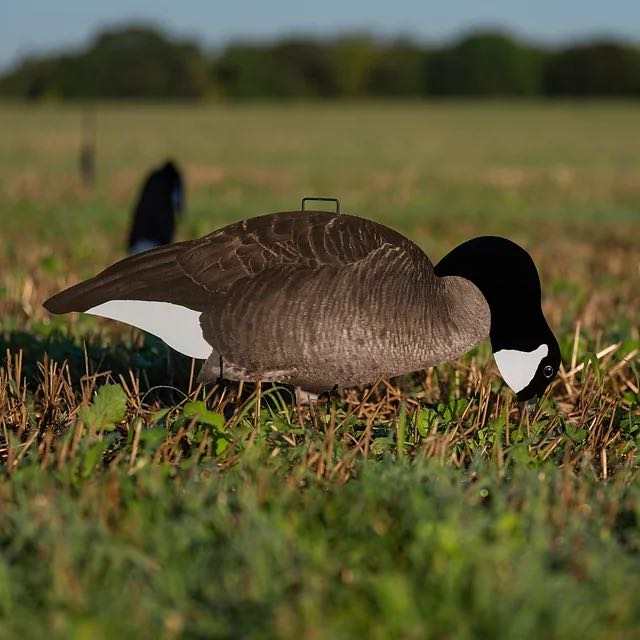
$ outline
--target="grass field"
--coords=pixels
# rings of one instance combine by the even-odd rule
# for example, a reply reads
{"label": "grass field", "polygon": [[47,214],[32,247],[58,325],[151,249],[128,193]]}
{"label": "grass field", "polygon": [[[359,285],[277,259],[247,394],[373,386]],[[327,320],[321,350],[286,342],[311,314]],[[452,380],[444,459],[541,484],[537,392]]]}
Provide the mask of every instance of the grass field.
{"label": "grass field", "polygon": [[[215,106],[98,106],[97,186],[83,188],[77,170],[83,107],[1,105],[0,170],[0,638],[82,638],[544,638],[640,638],[640,136],[640,111],[635,104],[613,103],[444,103]],[[50,317],[40,305],[48,295],[121,257],[131,206],[144,172],[170,155],[185,168],[188,206],[179,237],[196,237],[234,219],[298,207],[302,195],[339,196],[344,210],[385,222],[415,239],[435,261],[463,239],[486,233],[506,235],[529,248],[542,275],[545,311],[562,347],[563,371],[533,414],[523,414],[495,371],[487,344],[457,362],[341,395],[312,409],[297,410],[285,388],[195,387],[191,361],[170,357],[161,343],[123,326],[86,317]]]}

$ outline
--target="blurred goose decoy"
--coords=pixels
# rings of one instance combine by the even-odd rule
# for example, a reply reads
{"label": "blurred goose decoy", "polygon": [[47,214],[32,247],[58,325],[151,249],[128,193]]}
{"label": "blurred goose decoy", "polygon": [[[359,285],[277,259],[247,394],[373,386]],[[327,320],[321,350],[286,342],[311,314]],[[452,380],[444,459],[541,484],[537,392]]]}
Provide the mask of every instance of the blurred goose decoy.
{"label": "blurred goose decoy", "polygon": [[69,288],[44,302],[50,313],[84,312],[125,322],[160,337],[173,348],[189,356],[206,360],[200,374],[200,381],[213,381],[221,377],[234,380],[285,382],[310,393],[370,383],[382,377],[409,373],[457,358],[489,336],[500,375],[522,401],[542,393],[559,370],[560,350],[542,312],[540,280],[534,263],[526,250],[504,238],[487,236],[469,240],[453,250],[435,266],[417,245],[388,227],[360,217],[316,211],[296,211],[270,214],[231,224],[200,239],[158,248],[120,261],[93,278]]}
{"label": "blurred goose decoy", "polygon": [[172,242],[175,229],[176,216],[184,207],[184,188],[181,173],[172,161],[167,161],[164,165],[150,173],[143,186],[133,216],[133,220],[128,240],[128,248],[129,254],[134,254],[164,245]]}
{"label": "blurred goose decoy", "polygon": [[96,118],[95,111],[91,110],[86,110],[83,121],[83,133],[79,156],[79,167],[80,175],[83,185],[88,188],[92,187],[95,183],[96,171]]}

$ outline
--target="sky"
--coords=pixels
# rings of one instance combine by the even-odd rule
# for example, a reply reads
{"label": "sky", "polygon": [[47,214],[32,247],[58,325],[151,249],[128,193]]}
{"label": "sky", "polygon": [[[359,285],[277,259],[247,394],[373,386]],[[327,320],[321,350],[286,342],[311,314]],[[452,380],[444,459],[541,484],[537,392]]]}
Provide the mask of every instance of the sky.
{"label": "sky", "polygon": [[302,33],[328,35],[351,30],[367,30],[382,36],[405,34],[424,40],[443,40],[464,31],[485,26],[501,26],[537,41],[554,43],[595,35],[610,35],[640,41],[640,0],[450,0],[435,2],[424,0],[228,0],[221,2],[214,0],[111,0],[98,2],[90,0],[0,0],[0,67],[5,68],[27,53],[83,45],[99,28],[116,23],[132,20],[157,23],[175,34],[194,37],[206,46],[218,46],[236,37],[267,38],[283,34]]}

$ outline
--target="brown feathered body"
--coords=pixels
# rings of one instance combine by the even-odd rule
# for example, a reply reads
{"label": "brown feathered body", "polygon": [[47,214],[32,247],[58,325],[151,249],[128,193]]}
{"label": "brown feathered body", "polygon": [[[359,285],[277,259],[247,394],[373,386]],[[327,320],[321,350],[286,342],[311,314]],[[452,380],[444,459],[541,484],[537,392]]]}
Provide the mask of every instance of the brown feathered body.
{"label": "brown feathered body", "polygon": [[372,221],[349,215],[297,211],[266,215],[235,223],[198,240],[179,243],[133,256],[111,266],[102,273],[51,298],[45,305],[52,312],[86,311],[109,300],[136,300],[168,302],[199,312],[202,335],[213,351],[202,369],[202,379],[211,380],[221,376],[239,380],[284,382],[314,392],[369,383],[383,376],[396,376],[456,358],[489,335],[490,313],[485,298],[471,281],[456,276],[437,278],[430,260],[414,243],[393,230]]}

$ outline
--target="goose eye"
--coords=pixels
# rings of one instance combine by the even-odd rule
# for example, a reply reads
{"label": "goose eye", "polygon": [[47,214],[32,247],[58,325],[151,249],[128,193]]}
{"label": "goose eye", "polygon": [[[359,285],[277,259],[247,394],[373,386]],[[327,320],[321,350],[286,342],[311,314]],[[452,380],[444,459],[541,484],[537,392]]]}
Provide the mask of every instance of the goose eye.
{"label": "goose eye", "polygon": [[550,378],[553,376],[554,372],[553,367],[550,365],[546,365],[543,369],[543,374],[546,378]]}

